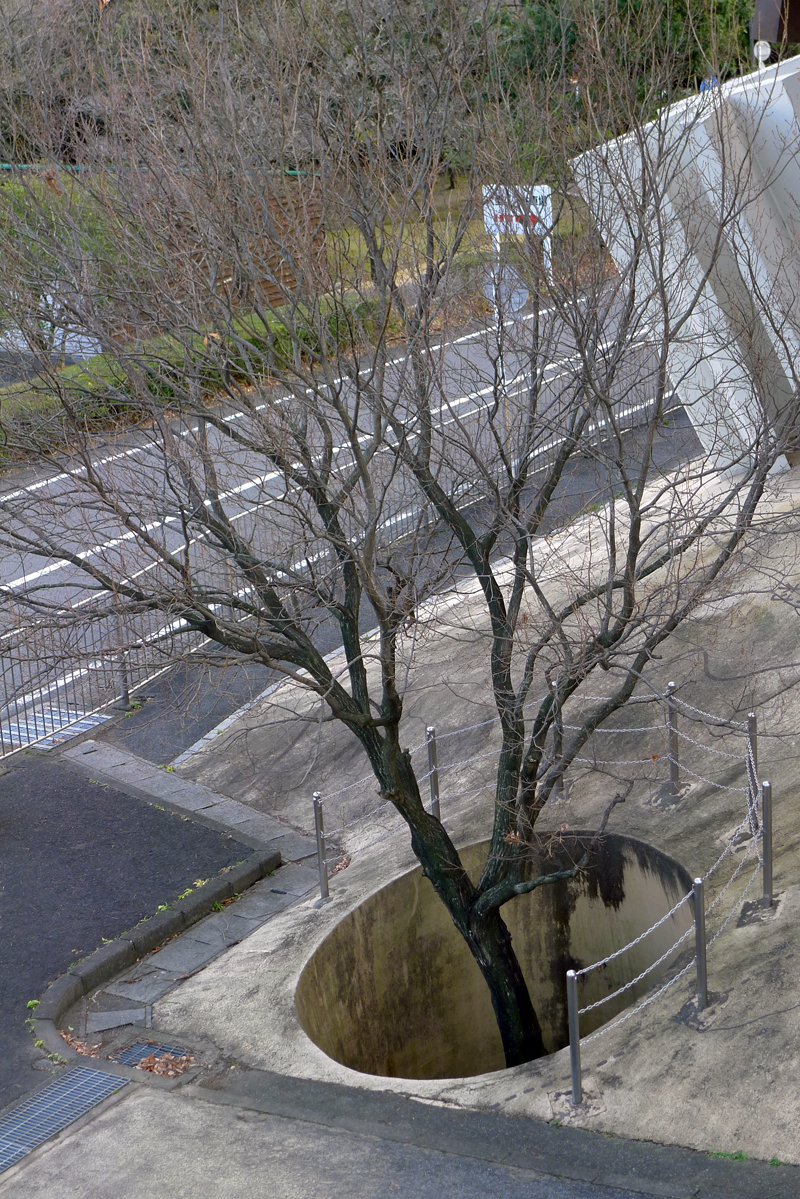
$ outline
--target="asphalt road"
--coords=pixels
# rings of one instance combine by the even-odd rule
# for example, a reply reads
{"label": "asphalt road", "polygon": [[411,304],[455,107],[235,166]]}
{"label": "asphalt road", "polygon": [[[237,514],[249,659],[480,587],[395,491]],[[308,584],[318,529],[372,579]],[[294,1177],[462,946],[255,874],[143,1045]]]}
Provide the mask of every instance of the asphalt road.
{"label": "asphalt road", "polygon": [[[227,717],[279,679],[275,673],[255,663],[227,663],[221,654],[216,654],[216,663],[189,659],[146,686],[139,695],[144,706],[106,728],[101,727],[96,734],[158,764],[167,764]],[[555,493],[542,530],[547,533],[606,497],[606,488],[595,461],[589,458],[572,459]],[[687,416],[680,408],[673,413],[668,426],[658,433],[653,449],[654,471],[669,472],[699,452],[699,444]],[[337,630],[331,621],[320,630],[319,643],[326,654],[341,646]],[[633,460],[641,450],[635,429],[627,435],[627,452]],[[464,572],[452,549],[449,569],[451,582]],[[364,632],[373,626],[374,616],[365,603],[361,622]],[[437,567],[447,574],[446,564],[442,560],[448,551],[442,534],[441,557],[437,558]],[[507,549],[500,543],[498,556]],[[450,584],[442,582],[442,591]]]}
{"label": "asphalt road", "polygon": [[42,1082],[47,1066],[25,1027],[27,1001],[39,998],[48,984],[75,962],[155,911],[160,904],[171,902],[197,878],[206,878],[247,857],[252,851],[229,837],[104,786],[89,784],[83,774],[55,756],[32,751],[15,758],[0,781],[0,1109]]}
{"label": "asphalt road", "polygon": [[[27,713],[50,708],[56,724],[78,712],[94,710],[117,690],[117,657],[125,645],[132,681],[151,675],[186,644],[181,622],[144,610],[121,621],[111,613],[79,626],[59,616],[62,629],[56,635],[35,620],[37,610],[78,608],[108,594],[102,584],[87,577],[79,563],[89,563],[112,579],[122,577],[162,596],[183,591],[182,570],[188,568],[205,593],[218,594],[223,613],[232,588],[243,588],[243,574],[232,577],[228,560],[214,548],[214,536],[202,531],[210,493],[214,488],[229,520],[256,557],[271,564],[270,570],[306,573],[325,548],[304,517],[302,495],[281,470],[271,469],[259,447],[269,408],[282,408],[282,397],[262,401],[255,412],[225,410],[225,425],[254,444],[233,442],[214,425],[211,411],[202,426],[180,423],[162,439],[143,432],[89,447],[91,468],[78,456],[60,472],[28,471],[0,494],[0,583],[4,588],[9,612],[0,699]],[[509,446],[515,443],[516,402],[525,404],[530,372],[525,345],[528,316],[517,317],[503,356],[504,397],[493,417],[497,365],[491,330],[478,330],[431,350],[436,363],[431,413],[440,481],[462,507],[472,505],[483,488],[472,456],[493,462],[501,429]],[[541,443],[534,462],[544,467],[563,436],[565,414],[573,410],[580,362],[568,332],[552,312],[544,313],[541,353],[546,360],[537,417]],[[416,525],[420,494],[405,470],[395,470],[394,454],[378,452],[370,460],[373,493],[381,497],[378,537],[387,544]],[[653,351],[643,332],[615,386],[627,415],[646,402]],[[383,393],[393,397],[396,417],[405,423],[412,441],[417,435],[414,381],[407,355],[388,362]],[[343,483],[354,462],[354,447],[332,420],[332,472]],[[206,445],[216,467],[213,488],[202,478],[201,447]],[[339,401],[345,409],[358,403],[352,383],[342,383]],[[323,454],[322,430],[314,425],[308,439],[312,455]],[[360,525],[362,497],[342,520]],[[361,443],[372,436],[369,414],[363,406]],[[193,492],[186,478],[194,471],[200,491]],[[84,481],[89,468],[102,494]],[[52,715],[42,713],[43,729]]]}

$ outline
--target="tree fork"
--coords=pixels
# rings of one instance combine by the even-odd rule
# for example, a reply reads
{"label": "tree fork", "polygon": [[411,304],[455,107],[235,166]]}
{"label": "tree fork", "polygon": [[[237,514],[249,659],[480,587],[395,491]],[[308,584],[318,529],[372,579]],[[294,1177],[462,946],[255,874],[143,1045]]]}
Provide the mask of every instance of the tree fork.
{"label": "tree fork", "polygon": [[411,828],[413,849],[427,877],[447,909],[458,931],[464,938],[487,984],[504,1051],[506,1067],[519,1065],[546,1055],[541,1029],[523,973],[513,947],[511,936],[497,907],[477,917],[475,906],[479,896],[443,830],[441,832],[451,853],[442,852],[446,847],[434,845],[433,830],[420,828],[421,823],[412,823],[401,809]]}

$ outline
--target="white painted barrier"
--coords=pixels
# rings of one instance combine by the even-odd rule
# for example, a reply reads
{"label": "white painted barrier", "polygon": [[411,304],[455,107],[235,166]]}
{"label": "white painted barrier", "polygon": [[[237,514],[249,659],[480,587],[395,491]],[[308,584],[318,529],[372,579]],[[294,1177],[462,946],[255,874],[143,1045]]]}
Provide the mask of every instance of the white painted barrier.
{"label": "white painted barrier", "polygon": [[754,445],[775,437],[779,444],[796,421],[800,351],[800,61],[800,57],[708,89],[663,109],[653,122],[574,160],[575,179],[615,264],[623,290],[635,285],[638,297],[646,297],[643,316],[664,348],[667,370],[704,447],[716,466],[749,459]]}

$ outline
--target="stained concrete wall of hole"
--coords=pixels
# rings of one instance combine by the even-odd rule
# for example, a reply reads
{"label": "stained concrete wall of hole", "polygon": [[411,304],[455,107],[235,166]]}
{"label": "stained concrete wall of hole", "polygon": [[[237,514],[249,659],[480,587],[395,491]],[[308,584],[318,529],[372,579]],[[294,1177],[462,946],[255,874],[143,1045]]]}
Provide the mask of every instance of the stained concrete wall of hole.
{"label": "stained concrete wall of hole", "polygon": [[665,108],[650,126],[609,143],[573,161],[574,177],[626,288],[635,281],[638,297],[652,297],[644,312],[655,346],[665,345],[666,309],[673,324],[680,313],[690,317],[668,348],[668,373],[713,464],[725,466],[748,450],[765,420],[779,435],[798,433],[792,364],[800,359],[800,61],[799,57],[715,87]]}
{"label": "stained concrete wall of hole", "polygon": [[[296,1009],[303,1029],[326,1054],[348,1067],[371,1074],[413,1078],[441,1078],[467,1076],[505,1068],[502,1048],[487,989],[478,967],[430,884],[417,867],[388,884],[340,922],[307,963],[296,990]],[[651,846],[624,836],[607,835],[594,853],[590,869],[578,878],[545,886],[506,904],[503,912],[542,1027],[545,1044],[551,1053],[568,1043],[565,970],[593,962],[628,943],[665,914],[691,889],[691,877],[679,864]],[[688,902],[640,945],[581,981],[581,1007],[605,996],[652,964],[692,925],[692,914]],[[621,998],[582,1018],[581,1035],[587,1035],[635,1000],[675,962],[676,954]],[[571,834],[550,846],[546,860],[532,861],[528,868],[537,873],[570,865],[581,856],[587,834]],[[487,841],[461,851],[462,861],[476,878],[489,850]]]}

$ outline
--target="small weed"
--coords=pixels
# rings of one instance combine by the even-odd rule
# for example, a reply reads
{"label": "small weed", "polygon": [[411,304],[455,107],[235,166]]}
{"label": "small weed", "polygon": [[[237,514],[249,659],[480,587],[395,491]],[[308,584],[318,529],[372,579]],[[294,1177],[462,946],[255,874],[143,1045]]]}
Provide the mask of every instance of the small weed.
{"label": "small weed", "polygon": [[163,811],[165,810],[163,806],[157,803],[153,803],[151,806],[157,810]]}
{"label": "small weed", "polygon": [[174,766],[170,765],[166,765],[164,768],[167,773],[171,773],[174,772]]}
{"label": "small weed", "polygon": [[769,1160],[769,1165],[775,1167],[781,1166],[782,1162],[774,1157]]}
{"label": "small weed", "polygon": [[708,1153],[710,1157],[730,1160],[735,1161],[746,1161],[748,1159],[743,1150],[739,1150],[734,1153],[721,1151]]}
{"label": "small weed", "polygon": [[165,911],[172,910],[172,905],[168,904],[162,904],[157,907],[156,911],[161,912]]}
{"label": "small weed", "polygon": [[555,1118],[549,1122],[551,1126],[556,1128],[561,1127],[561,1121],[559,1118]]}
{"label": "small weed", "polygon": [[109,938],[101,937],[101,941],[103,945],[111,944],[114,939],[115,938]]}
{"label": "small weed", "polygon": [[212,905],[212,911],[224,911],[224,905],[218,901],[214,901]]}
{"label": "small weed", "polygon": [[32,1010],[38,1007],[40,1003],[40,1001],[36,999],[28,1001],[26,1005],[27,1009]]}
{"label": "small weed", "polygon": [[106,790],[109,786],[109,784],[93,778],[89,778],[89,783],[100,787]]}
{"label": "small weed", "polygon": [[39,1048],[46,1048],[46,1045],[44,1041],[39,1039],[34,1042],[34,1047]]}
{"label": "small weed", "polygon": [[209,881],[209,879],[198,878],[183,892],[179,894],[178,899],[182,900],[188,897],[192,893],[195,888],[199,888],[205,886]]}

